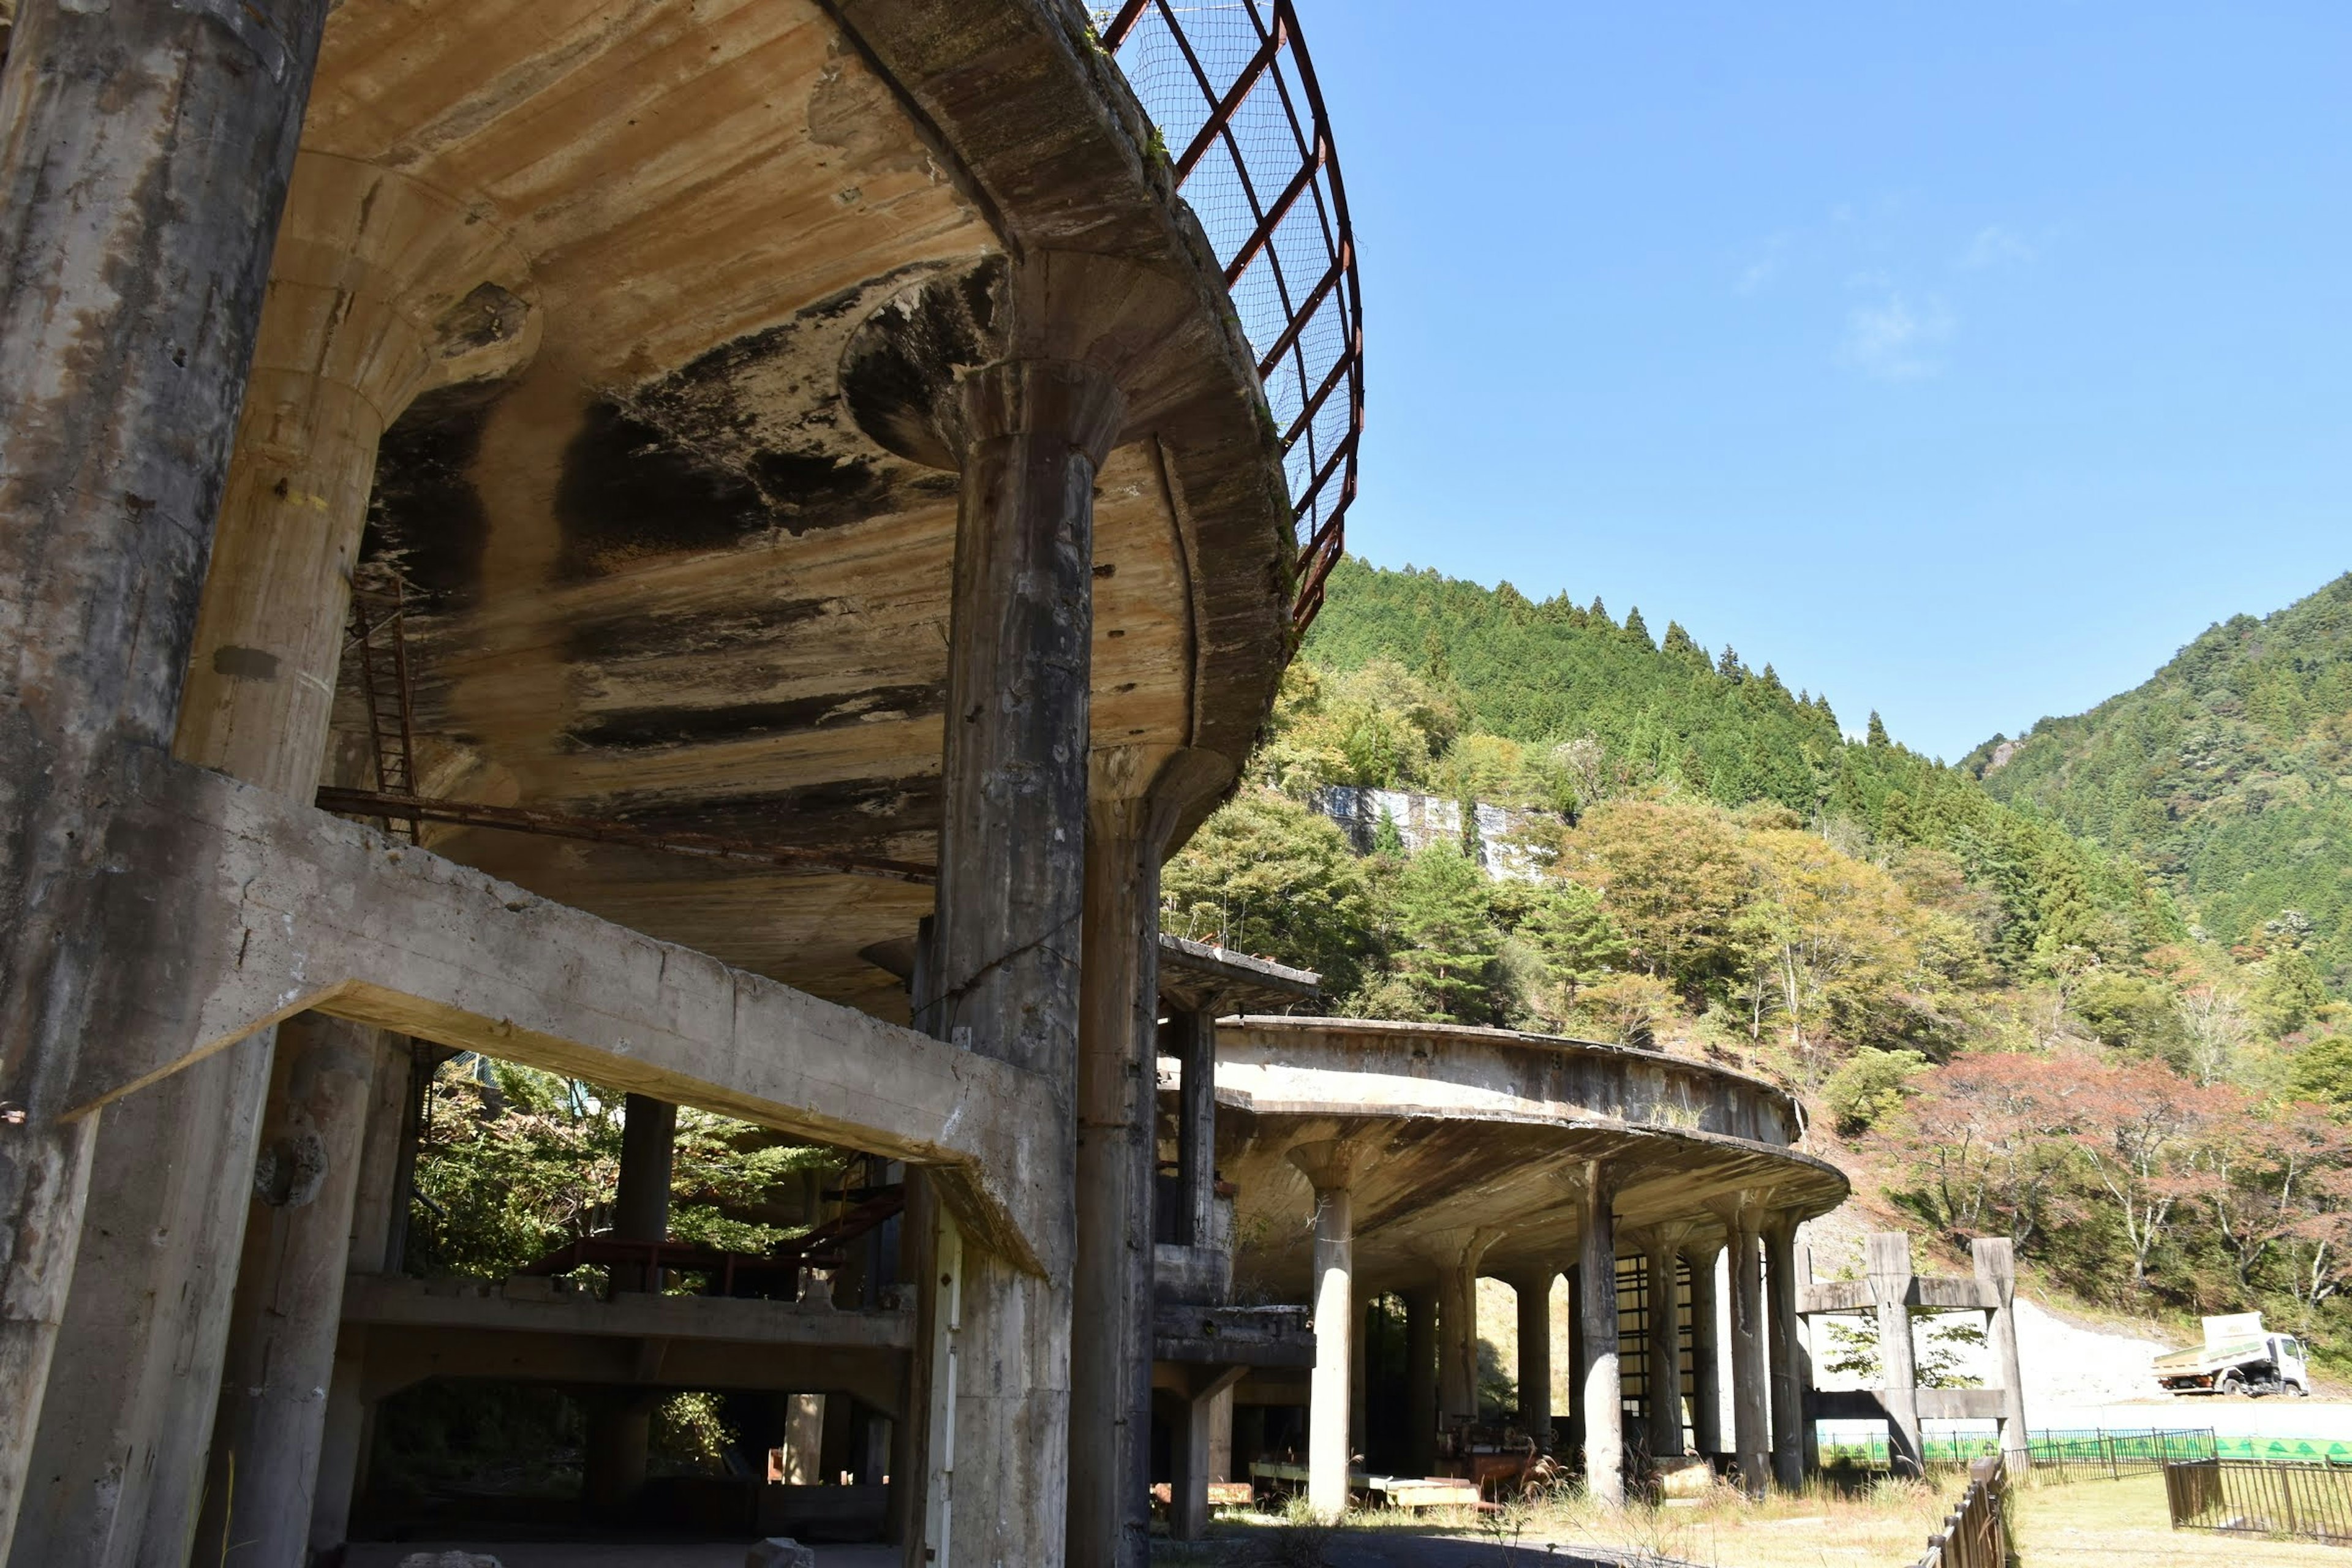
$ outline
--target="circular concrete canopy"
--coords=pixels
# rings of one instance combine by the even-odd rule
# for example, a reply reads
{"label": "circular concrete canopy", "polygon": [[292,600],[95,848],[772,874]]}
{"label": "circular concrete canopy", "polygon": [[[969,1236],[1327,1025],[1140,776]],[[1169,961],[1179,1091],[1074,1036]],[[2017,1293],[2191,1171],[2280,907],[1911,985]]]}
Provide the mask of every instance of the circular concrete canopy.
{"label": "circular concrete canopy", "polygon": [[1288,1157],[1294,1147],[1346,1139],[1364,1150],[1354,1193],[1354,1272],[1360,1289],[1383,1290],[1425,1284],[1476,1250],[1479,1273],[1505,1277],[1574,1264],[1580,1237],[1581,1179],[1588,1162],[1601,1160],[1616,1173],[1620,1249],[1634,1250],[1633,1231],[1653,1225],[1688,1225],[1698,1242],[1725,1235],[1722,1209],[1747,1199],[1790,1218],[1814,1217],[1843,1201],[1850,1184],[1835,1166],[1797,1149],[1802,1116],[1792,1096],[1759,1079],[1710,1065],[1622,1047],[1496,1029],[1344,1019],[1249,1016],[1220,1022],[1217,1050],[1218,1174],[1237,1186],[1235,1279],[1241,1292],[1297,1300],[1307,1286],[1314,1191]]}

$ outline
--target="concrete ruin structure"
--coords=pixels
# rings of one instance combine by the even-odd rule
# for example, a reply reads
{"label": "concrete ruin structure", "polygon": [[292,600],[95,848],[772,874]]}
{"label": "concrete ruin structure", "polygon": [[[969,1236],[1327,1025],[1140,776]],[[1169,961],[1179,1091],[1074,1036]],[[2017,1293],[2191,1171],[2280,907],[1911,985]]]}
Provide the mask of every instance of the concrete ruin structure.
{"label": "concrete ruin structure", "polygon": [[[1410,1478],[1478,1474],[1480,1451],[1507,1456],[1523,1443],[1564,1455],[1597,1498],[1622,1500],[1628,1477],[1708,1462],[1753,1489],[1798,1485],[1815,1461],[1811,1369],[1801,1325],[1799,1226],[1842,1203],[1849,1185],[1835,1167],[1800,1151],[1801,1110],[1786,1091],[1739,1072],[1650,1051],[1486,1028],[1302,1016],[1237,1016],[1216,1030],[1217,1166],[1236,1190],[1234,1287],[1243,1298],[1312,1303],[1312,1384],[1280,1368],[1249,1373],[1235,1385],[1240,1406],[1305,1406],[1303,1464],[1265,1466],[1265,1475],[1298,1473],[1316,1509],[1334,1512],[1363,1487],[1355,1456]],[[1498,1424],[1479,1411],[1479,1278],[1505,1280],[1517,1296],[1517,1408]],[[1401,1308],[1402,1344],[1370,1374],[1366,1306],[1384,1299]],[[1563,1278],[1571,1295],[1568,1344],[1555,1346],[1549,1301]],[[1551,1408],[1554,1351],[1563,1351],[1573,1374],[1568,1408]],[[1236,1469],[1269,1445],[1234,1439]],[[1383,1382],[1393,1395],[1376,1416],[1366,1405]]]}
{"label": "concrete ruin structure", "polygon": [[[428,0],[26,0],[12,8],[0,93],[0,1535],[11,1564],[295,1563],[335,1545],[369,1387],[530,1319],[515,1356],[593,1352],[625,1390],[714,1376],[732,1343],[800,1341],[882,1406],[910,1563],[1141,1562],[1151,1395],[1157,867],[1232,785],[1339,544],[1363,404],[1353,246],[1321,101],[1286,0],[1192,16],[1142,0],[1096,15],[1067,0],[722,0],[689,5]],[[903,1319],[648,1292],[664,1263],[614,1264],[609,1300],[431,1293],[393,1279],[413,1041],[577,1074],[630,1096],[615,1245],[664,1245],[669,1106],[699,1106],[902,1171]],[[643,1402],[614,1395],[590,1458],[622,1486]],[[866,955],[914,943],[909,983]]]}
{"label": "concrete ruin structure", "polygon": [[[297,1568],[349,1539],[381,1403],[436,1378],[562,1384],[587,1406],[586,1502],[621,1518],[643,1498],[652,1404],[680,1388],[772,1394],[790,1506],[892,1535],[913,1565],[1143,1563],[1153,1475],[1169,1475],[1174,1531],[1198,1532],[1212,1478],[1272,1454],[1267,1412],[1302,1413],[1305,1491],[1335,1510],[1363,1445],[1367,1303],[1402,1300],[1408,1458],[1423,1475],[1475,1447],[1475,1279],[1502,1274],[1531,1312],[1563,1273],[1578,1283],[1577,1397],[1551,1411],[1549,1332],[1522,1332],[1520,1429],[1578,1451],[1596,1492],[1619,1495],[1626,1452],[1725,1454],[1752,1486],[1798,1474],[1805,1420],[1793,1227],[1844,1195],[1770,1085],[1657,1054],[1487,1031],[1290,1018],[1314,977],[1160,933],[1159,867],[1234,787],[1340,544],[1363,411],[1354,247],[1322,102],[1286,0],[1087,10],[1066,0],[21,0],[0,75],[0,1550],[10,1568]],[[418,1266],[408,1203],[423,1085],[457,1050],[590,1080],[627,1097],[611,1228],[506,1279],[447,1278]],[[864,1172],[788,1254],[737,1258],[671,1235],[672,1154],[682,1105],[856,1155]]]}

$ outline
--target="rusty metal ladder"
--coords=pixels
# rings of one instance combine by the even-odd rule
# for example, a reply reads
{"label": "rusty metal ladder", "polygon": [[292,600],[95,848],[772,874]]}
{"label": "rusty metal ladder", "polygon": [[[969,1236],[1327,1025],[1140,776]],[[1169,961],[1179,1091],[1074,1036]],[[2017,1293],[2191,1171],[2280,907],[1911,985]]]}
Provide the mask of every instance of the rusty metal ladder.
{"label": "rusty metal ladder", "polygon": [[[378,794],[414,799],[417,794],[410,673],[404,637],[405,583],[397,569],[370,564],[353,574],[349,637],[359,656],[362,695],[369,723]],[[420,817],[380,817],[386,834],[418,843],[421,834]]]}

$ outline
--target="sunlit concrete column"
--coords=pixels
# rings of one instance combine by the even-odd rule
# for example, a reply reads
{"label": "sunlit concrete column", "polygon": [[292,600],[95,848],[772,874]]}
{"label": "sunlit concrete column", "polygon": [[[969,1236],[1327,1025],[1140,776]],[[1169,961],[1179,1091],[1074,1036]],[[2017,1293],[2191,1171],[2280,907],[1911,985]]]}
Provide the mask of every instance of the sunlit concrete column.
{"label": "sunlit concrete column", "polygon": [[[268,267],[324,18],[327,0],[259,0],[231,14],[183,6],[28,0],[15,12],[0,113],[0,683],[9,697],[0,731],[0,1544],[29,1564],[123,1559],[122,1549],[79,1545],[73,1518],[102,1487],[140,1489],[144,1458],[100,1437],[85,1464],[43,1467],[44,1522],[20,1541],[19,1525],[103,1116],[73,1113],[77,1068],[104,1059],[115,1016],[182,956],[166,932],[116,926],[109,819],[170,742],[238,412],[257,336]],[[113,1310],[139,1324],[152,1320],[158,1303],[126,1294]],[[59,1396],[82,1405],[91,1393],[67,1377]]]}
{"label": "sunlit concrete column", "polygon": [[1519,1422],[1540,1447],[1548,1452],[1551,1447],[1551,1379],[1549,1298],[1552,1275],[1549,1268],[1537,1268],[1522,1270],[1509,1280],[1517,1296],[1518,1356]]}
{"label": "sunlit concrete column", "polygon": [[1317,1516],[1332,1521],[1345,1512],[1348,1498],[1350,1382],[1357,1319],[1352,1277],[1352,1185],[1367,1157],[1361,1147],[1341,1141],[1322,1141],[1293,1148],[1288,1156],[1313,1185],[1315,1199],[1311,1296],[1317,1358],[1310,1380],[1307,1501]]}
{"label": "sunlit concrete column", "polygon": [[[963,374],[948,412],[962,474],[950,621],[940,868],[929,974],[937,990],[918,1011],[942,1039],[1029,1069],[1062,1102],[1073,1135],[1061,1149],[1040,1150],[1026,1180],[1073,1199],[1032,1242],[1041,1252],[1042,1274],[961,1237],[960,1271],[925,1270],[926,1321],[954,1320],[952,1392],[936,1388],[916,1468],[927,1477],[950,1477],[925,1505],[925,1536],[909,1543],[909,1561],[967,1568],[1025,1562],[1054,1568],[1065,1562],[1069,1467],[1071,1280],[1076,1251],[1076,1123],[1087,805],[1094,478],[1123,420],[1125,401],[1110,374],[1064,360],[1005,360]],[[952,1315],[936,1299],[951,1273],[957,1300]]]}
{"label": "sunlit concrete column", "polygon": [[1974,1276],[1995,1304],[1988,1312],[1988,1333],[1993,1368],[2001,1380],[2002,1413],[2000,1428],[2001,1448],[2011,1475],[2030,1474],[2030,1441],[2015,1318],[2015,1267],[2011,1244],[2007,1237],[1978,1237],[1971,1244]]}
{"label": "sunlit concrete column", "polygon": [[1404,1352],[1406,1363],[1405,1389],[1408,1431],[1408,1470],[1416,1477],[1432,1475],[1435,1467],[1438,1413],[1438,1292],[1434,1287],[1418,1286],[1401,1291],[1406,1312]]}
{"label": "sunlit concrete column", "polygon": [[1584,1166],[1579,1312],[1583,1342],[1580,1382],[1584,1418],[1583,1451],[1589,1496],[1612,1507],[1623,1502],[1623,1457],[1614,1205],[1616,1174],[1604,1161],[1590,1161]]}
{"label": "sunlit concrete column", "polygon": [[362,1152],[375,1071],[386,1043],[381,1031],[305,1013],[279,1026],[270,1102],[245,1236],[212,1447],[213,1460],[196,1538],[198,1556],[232,1563],[298,1568],[308,1560],[313,1498],[341,1314]]}
{"label": "sunlit concrete column", "polygon": [[1722,1386],[1719,1358],[1720,1314],[1717,1289],[1717,1269],[1724,1244],[1713,1240],[1687,1242],[1682,1251],[1691,1271],[1692,1394],[1691,1428],[1694,1451],[1711,1458],[1722,1450],[1721,1431]]}
{"label": "sunlit concrete column", "polygon": [[1811,1359],[1798,1310],[1798,1290],[1803,1268],[1795,1241],[1797,1221],[1794,1215],[1776,1213],[1764,1228],[1771,1367],[1770,1383],[1772,1447],[1775,1479],[1780,1487],[1793,1491],[1801,1488],[1805,1474],[1814,1467],[1818,1451],[1811,1422],[1805,1416],[1805,1397],[1811,1385]]}
{"label": "sunlit concrete column", "polygon": [[1734,1412],[1734,1450],[1741,1483],[1751,1495],[1763,1495],[1770,1481],[1770,1447],[1768,1409],[1767,1329],[1760,1237],[1762,1195],[1742,1193],[1720,1207],[1727,1231],[1731,1298],[1731,1379]]}
{"label": "sunlit concrete column", "polygon": [[[497,230],[446,195],[391,172],[311,155],[298,159],[283,215],[177,714],[174,751],[181,759],[306,802],[319,781],[378,439],[387,422],[424,386],[500,373],[517,363],[525,312],[514,295],[515,340],[478,341],[442,330],[461,296],[521,280],[522,264]],[[51,1561],[94,1540],[104,1562],[127,1550],[167,1559],[184,1549],[206,1484],[207,1455],[255,1146],[273,1040],[267,1030],[122,1099],[102,1118],[77,1289],[89,1310],[69,1306],[60,1373],[83,1391],[66,1428],[41,1436],[51,1495],[26,1547]],[[126,1317],[110,1307],[145,1293],[165,1305]],[[163,1246],[121,1247],[128,1237],[170,1238]],[[279,1363],[291,1384],[305,1375]]]}
{"label": "sunlit concrete column", "polygon": [[1664,1224],[1648,1228],[1643,1237],[1647,1279],[1649,1369],[1649,1445],[1654,1458],[1678,1458],[1685,1453],[1682,1404],[1683,1373],[1677,1268],[1681,1247],[1691,1228],[1687,1224]]}
{"label": "sunlit concrete column", "polygon": [[1882,1378],[1882,1399],[1888,1412],[1890,1468],[1898,1475],[1924,1474],[1921,1424],[1917,1407],[1916,1352],[1911,1327],[1909,1300],[1915,1282],[1908,1236],[1895,1233],[1866,1236],[1864,1239],[1865,1275],[1875,1304]]}
{"label": "sunlit concrete column", "polygon": [[[1067,1556],[1076,1568],[1146,1568],[1150,1549],[1154,1203],[1156,1183],[1160,867],[1171,832],[1181,818],[1227,781],[1229,769],[1201,752],[1164,747],[1097,747],[1089,766],[1079,1033],[1076,1062],[1076,1238],[1071,1346]],[[1206,1235],[1198,1211],[1185,1228]],[[1213,1137],[1213,1098],[1206,1132]]]}

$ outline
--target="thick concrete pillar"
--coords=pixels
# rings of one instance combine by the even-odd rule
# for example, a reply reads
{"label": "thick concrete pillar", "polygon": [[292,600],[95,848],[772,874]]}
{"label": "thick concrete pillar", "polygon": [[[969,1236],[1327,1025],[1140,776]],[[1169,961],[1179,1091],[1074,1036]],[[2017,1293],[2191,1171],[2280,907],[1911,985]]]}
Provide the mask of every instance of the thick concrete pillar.
{"label": "thick concrete pillar", "polygon": [[1908,1237],[1900,1233],[1865,1236],[1865,1272],[1875,1304],[1882,1376],[1882,1399],[1888,1413],[1890,1468],[1897,1475],[1924,1475],[1921,1425],[1917,1406],[1917,1376],[1908,1301],[1915,1280]]}
{"label": "thick concrete pillar", "polygon": [[1427,1476],[1434,1473],[1439,1411],[1438,1377],[1438,1290],[1423,1285],[1401,1291],[1406,1312],[1404,1352],[1406,1363],[1405,1389],[1408,1432],[1407,1468],[1413,1476]]}
{"label": "thick concrete pillar", "polygon": [[[407,1039],[379,1032],[352,1204],[348,1266],[355,1273],[399,1273],[415,1135],[413,1076],[416,1064]],[[327,1390],[310,1523],[310,1545],[313,1559],[344,1546],[373,1410],[363,1399],[366,1330],[354,1324],[338,1333]]]}
{"label": "thick concrete pillar", "polygon": [[1307,1498],[1310,1509],[1322,1519],[1336,1520],[1345,1512],[1348,1498],[1350,1384],[1357,1316],[1352,1279],[1352,1184],[1364,1156],[1358,1147],[1339,1141],[1324,1141],[1292,1149],[1289,1159],[1306,1174],[1315,1192],[1312,1305],[1317,1357],[1310,1382]]}
{"label": "thick concrete pillar", "polygon": [[1367,1453],[1370,1347],[1373,1335],[1373,1300],[1359,1289],[1355,1300],[1349,1376],[1349,1445],[1351,1456]]}
{"label": "thick concrete pillar", "polygon": [[[625,1100],[622,1149],[617,1177],[612,1239],[656,1244],[667,1238],[674,1167],[677,1105],[632,1092]],[[656,1400],[635,1394],[614,1393],[588,1402],[583,1493],[593,1513],[608,1518],[625,1515],[647,1479],[651,1415]],[[656,1265],[630,1263],[613,1268],[612,1288],[616,1291],[655,1292],[663,1289],[663,1271]]]}
{"label": "thick concrete pillar", "polygon": [[1437,1408],[1440,1429],[1475,1418],[1475,1277],[1453,1261],[1442,1266],[1438,1288],[1438,1342]]}
{"label": "thick concrete pillar", "polygon": [[1551,1448],[1550,1269],[1534,1268],[1519,1272],[1510,1281],[1516,1293],[1518,1350],[1519,1424],[1545,1452]]}
{"label": "thick concrete pillar", "polygon": [[1971,1244],[1974,1276],[1996,1303],[1988,1313],[1988,1335],[1994,1370],[2001,1381],[2002,1412],[2000,1428],[2001,1448],[2011,1474],[2021,1476],[2031,1473],[2030,1439],[2015,1320],[2015,1268],[2011,1243],[2005,1237],[1978,1237]]}
{"label": "thick concrete pillar", "polygon": [[1643,1237],[1649,1315],[1647,1326],[1649,1406],[1648,1438],[1653,1458],[1679,1458],[1685,1453],[1682,1401],[1683,1372],[1677,1266],[1681,1247],[1691,1227],[1681,1223],[1654,1226]]}
{"label": "thick concrete pillar", "polygon": [[[1090,753],[1085,851],[1084,932],[1076,1071],[1076,1215],[1070,1376],[1068,1561],[1078,1568],[1143,1568],[1149,1561],[1156,1152],[1160,866],[1178,817],[1224,782],[1230,771],[1203,753],[1162,748],[1102,747]],[[1205,1237],[1205,1212],[1186,1217]],[[1206,1131],[1213,1137],[1213,1100]]]}
{"label": "thick concrete pillar", "polygon": [[1721,1428],[1722,1385],[1719,1355],[1720,1318],[1717,1288],[1717,1265],[1724,1247],[1719,1241],[1685,1243],[1684,1253],[1691,1276],[1692,1378],[1691,1431],[1694,1451],[1709,1458],[1722,1451]]}
{"label": "thick concrete pillar", "polygon": [[1760,1248],[1761,1200],[1745,1196],[1726,1205],[1725,1217],[1728,1235],[1734,1444],[1738,1470],[1743,1486],[1751,1495],[1761,1496],[1770,1482],[1770,1454],[1768,1409],[1767,1329]]}
{"label": "thick concrete pillar", "polygon": [[1580,1263],[1570,1263],[1563,1271],[1569,1286],[1568,1320],[1568,1353],[1571,1388],[1566,1444],[1568,1450],[1580,1458],[1584,1452],[1588,1426],[1586,1400],[1583,1379],[1586,1363],[1583,1321],[1583,1276]]}
{"label": "thick concrete pillar", "polygon": [[1777,1484],[1791,1491],[1801,1488],[1805,1475],[1817,1464],[1818,1446],[1811,1423],[1805,1416],[1805,1396],[1811,1384],[1811,1359],[1797,1306],[1801,1268],[1795,1239],[1796,1219],[1776,1215],[1764,1229],[1770,1358],[1770,1394],[1773,1466]]}
{"label": "thick concrete pillar", "polygon": [[[522,266],[502,237],[447,196],[394,174],[333,159],[298,159],[277,243],[178,712],[175,750],[180,758],[305,801],[318,781],[377,440],[384,425],[422,386],[497,373],[511,365],[521,342],[447,341],[429,326],[468,291],[521,281]],[[160,1301],[152,1314],[70,1309],[58,1374],[86,1392],[61,1429],[39,1438],[46,1497],[26,1548],[45,1562],[175,1562],[195,1525],[241,1227],[272,1042],[267,1031],[118,1101],[100,1122],[95,1164],[138,1172],[134,1182],[100,1177],[83,1222],[82,1267],[92,1300]],[[169,1240],[127,1251],[110,1242],[129,1236]]]}
{"label": "thick concrete pillar", "polygon": [[1233,1480],[1234,1406],[1234,1390],[1228,1387],[1211,1396],[1208,1402],[1209,1450],[1207,1476],[1211,1482],[1229,1482]]}
{"label": "thick concrete pillar", "polygon": [[1477,1416],[1478,1333],[1477,1329],[1477,1281],[1485,1256],[1503,1233],[1498,1227],[1482,1227],[1465,1237],[1454,1237],[1430,1252],[1439,1268],[1440,1324],[1439,1412],[1442,1426],[1475,1422]]}
{"label": "thick concrete pillar", "polygon": [[[1002,361],[964,374],[941,415],[960,457],[961,485],[951,607],[939,884],[927,977],[936,990],[915,1011],[941,1038],[1029,1069],[1062,1100],[1074,1131],[1080,1005],[1079,939],[1084,908],[1094,477],[1123,419],[1124,401],[1111,376],[1084,363],[1045,359]],[[926,1478],[925,1529],[908,1542],[910,1564],[965,1568],[1019,1563],[1055,1568],[1065,1561],[1069,1448],[1071,1298],[1076,1205],[1034,1238],[1042,1274],[961,1240],[960,1270],[925,1269],[923,1321],[953,1327],[952,1384],[926,1390],[927,1420],[909,1469]],[[1049,1192],[1076,1193],[1075,1136],[1059,1150],[1041,1150],[1027,1178]],[[936,1298],[951,1288],[958,1299],[951,1313]]]}
{"label": "thick concrete pillar", "polygon": [[1226,1479],[1231,1462],[1232,1391],[1247,1369],[1236,1367],[1219,1370],[1202,1380],[1179,1402],[1178,1428],[1172,1436],[1170,1537],[1180,1542],[1204,1539],[1210,1517],[1208,1489],[1212,1481]]}
{"label": "thick concrete pillar", "polygon": [[1215,1122],[1214,1068],[1216,1005],[1213,1002],[1198,1007],[1177,1009],[1171,1016],[1169,1029],[1180,1068],[1178,1151],[1178,1183],[1181,1199],[1177,1223],[1177,1240],[1183,1246],[1206,1245],[1213,1233],[1215,1173],[1214,1158]]}
{"label": "thick concrete pillar", "polygon": [[244,1240],[195,1553],[231,1568],[302,1568],[308,1558],[313,1498],[335,1352],[362,1153],[376,1068],[384,1049],[382,1031],[306,1013],[279,1026],[269,1103]]}
{"label": "thick concrete pillar", "polygon": [[1580,1384],[1584,1416],[1583,1451],[1589,1496],[1608,1507],[1623,1502],[1623,1449],[1614,1215],[1615,1175],[1602,1161],[1591,1161],[1584,1167],[1579,1309],[1583,1341]]}
{"label": "thick concrete pillar", "polygon": [[[169,742],[278,227],[327,0],[261,0],[232,12],[151,5],[97,6],[31,0],[15,15],[0,105],[0,273],[16,281],[0,300],[0,677],[12,703],[0,736],[0,1539],[13,1547],[69,1285],[100,1116],[69,1116],[79,1057],[105,1048],[110,1015],[142,989],[137,968],[172,963],[147,934],[110,930],[104,897],[111,809]],[[61,1474],[43,1489],[68,1506],[26,1562],[125,1561],[107,1540],[77,1539],[78,1478]],[[123,1450],[100,1447],[99,1465],[121,1463]]]}
{"label": "thick concrete pillar", "polygon": [[[625,1100],[622,1149],[617,1174],[612,1237],[623,1241],[659,1243],[667,1239],[674,1171],[677,1105],[632,1092]],[[662,1287],[661,1270],[644,1265],[622,1265],[614,1269],[614,1289],[656,1292]]]}

